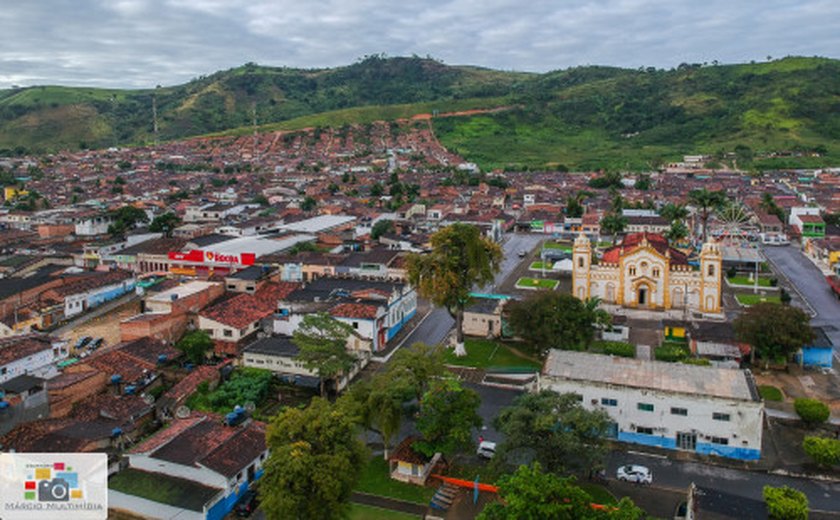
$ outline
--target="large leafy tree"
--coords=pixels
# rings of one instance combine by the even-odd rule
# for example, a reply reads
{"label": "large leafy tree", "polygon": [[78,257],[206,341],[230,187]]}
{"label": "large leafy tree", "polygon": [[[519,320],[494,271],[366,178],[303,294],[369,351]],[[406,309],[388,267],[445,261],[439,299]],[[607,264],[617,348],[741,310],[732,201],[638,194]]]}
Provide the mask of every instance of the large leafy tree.
{"label": "large leafy tree", "polygon": [[433,381],[420,403],[420,409],[416,424],[417,430],[421,433],[423,438],[415,442],[412,447],[420,453],[431,456],[438,452],[448,455],[473,448],[473,429],[482,427],[482,420],[477,411],[480,404],[480,398],[476,392],[470,389],[463,388],[457,380],[448,378]]}
{"label": "large leafy tree", "polygon": [[707,226],[709,218],[714,210],[721,207],[726,203],[727,199],[725,192],[721,191],[711,191],[704,188],[690,191],[688,195],[689,202],[696,208],[699,213],[702,225],[702,241],[705,243],[707,236]]}
{"label": "large leafy tree", "polygon": [[684,205],[680,205],[671,203],[668,203],[662,207],[659,213],[661,216],[670,222],[677,220],[681,221],[685,220],[688,216],[688,211]]}
{"label": "large leafy tree", "polygon": [[409,348],[399,350],[387,366],[385,375],[397,386],[406,386],[412,390],[414,396],[419,401],[426,392],[432,379],[442,377],[446,372],[444,364],[444,350],[439,346],[432,346],[421,343],[415,343]]}
{"label": "large leafy tree", "polygon": [[383,234],[390,233],[394,233],[394,224],[392,220],[380,220],[374,224],[371,231],[370,236],[372,240],[378,240]]}
{"label": "large leafy tree", "polygon": [[581,350],[593,339],[594,333],[593,324],[595,320],[595,314],[586,304],[573,295],[555,292],[540,291],[521,301],[516,301],[509,304],[509,323],[515,334],[525,340],[530,346],[534,354],[543,358],[550,349]]}
{"label": "large leafy tree", "polygon": [[807,520],[809,515],[809,503],[806,495],[802,492],[796,489],[786,486],[776,487],[768,486],[764,486],[763,491],[763,495],[767,508],[769,518],[773,520]]}
{"label": "large leafy tree", "polygon": [[140,224],[148,222],[148,217],[145,211],[134,206],[126,205],[109,213],[112,219],[112,223],[109,227],[108,231],[110,234],[118,236],[123,235],[129,230]]}
{"label": "large leafy tree", "polygon": [[300,325],[294,333],[292,341],[300,350],[298,359],[308,370],[315,370],[320,379],[320,392],[323,397],[326,389],[325,382],[345,373],[351,369],[357,358],[347,350],[347,340],[354,331],[350,326],[333,318],[328,313],[318,313],[305,316]]}
{"label": "large leafy tree", "polygon": [[358,439],[355,423],[341,408],[332,405],[324,399],[314,398],[306,409],[288,408],[273,418],[268,427],[267,440],[270,455],[265,465],[265,473],[259,490],[266,517],[271,520],[341,519],[347,516],[349,498],[367,459],[367,452],[362,442]]}
{"label": "large leafy tree", "polygon": [[173,212],[167,212],[154,218],[151,223],[149,229],[150,231],[163,233],[167,237],[171,237],[173,231],[181,222],[180,218]]}
{"label": "large leafy tree", "polygon": [[605,410],[586,410],[574,394],[560,394],[546,389],[537,393],[522,394],[514,401],[513,405],[502,410],[494,422],[496,429],[505,435],[505,439],[499,448],[498,459],[503,465],[507,459],[519,454],[531,454],[549,471],[557,473],[563,471],[591,471],[602,467],[607,452],[606,439],[611,421]]}
{"label": "large leafy tree", "polygon": [[197,330],[186,333],[176,344],[176,348],[182,351],[187,359],[194,364],[202,364],[206,358],[207,354],[214,346],[212,339],[206,331],[202,330]]}
{"label": "large leafy tree", "polygon": [[810,325],[810,318],[803,310],[794,307],[772,303],[760,303],[752,306],[734,320],[734,326],[738,339],[751,345],[752,349],[751,358],[754,364],[756,354],[767,362],[787,359],[800,348],[815,338],[814,333]]}
{"label": "large leafy tree", "polygon": [[396,380],[386,374],[380,374],[370,380],[358,382],[352,386],[350,390],[337,401],[340,407],[353,417],[355,421],[366,429],[376,433],[382,438],[384,450],[384,458],[388,460],[388,453],[394,437],[399,431],[405,415],[405,403],[412,399],[413,389],[403,380]]}
{"label": "large leafy tree", "polygon": [[492,282],[495,274],[499,271],[502,258],[502,252],[500,246],[482,235],[476,226],[458,223],[445,227],[431,236],[432,251],[423,255],[417,254],[411,255],[408,260],[408,271],[409,281],[416,287],[420,295],[431,300],[437,305],[445,307],[456,322],[456,355],[462,356],[466,355],[462,325],[464,308],[469,300],[469,295],[475,286],[482,287]]}
{"label": "large leafy tree", "polygon": [[644,517],[644,512],[628,498],[622,498],[616,506],[608,507],[599,507],[585,490],[577,486],[574,477],[561,478],[551,473],[543,472],[539,462],[528,466],[522,465],[512,474],[503,476],[499,481],[499,495],[502,501],[489,504],[478,517],[478,520],[516,520],[527,519],[580,520],[637,520]]}
{"label": "large leafy tree", "polygon": [[666,237],[669,241],[676,242],[685,238],[688,237],[689,231],[686,225],[680,220],[675,220],[671,222],[671,226],[666,233]]}

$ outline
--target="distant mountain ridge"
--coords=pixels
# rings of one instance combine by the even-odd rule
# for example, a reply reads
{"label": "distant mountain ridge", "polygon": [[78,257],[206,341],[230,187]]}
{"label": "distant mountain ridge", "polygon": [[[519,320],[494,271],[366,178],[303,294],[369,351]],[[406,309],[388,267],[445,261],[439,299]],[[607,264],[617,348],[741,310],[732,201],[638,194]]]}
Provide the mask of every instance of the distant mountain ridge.
{"label": "distant mountain ridge", "polygon": [[671,70],[587,66],[540,74],[499,71],[469,66],[450,66],[426,57],[386,58],[375,54],[346,67],[308,70],[247,65],[199,78],[183,85],[141,90],[119,90],[60,87],[33,87],[0,91],[0,154],[150,143],[152,139],[152,97],[156,97],[160,140],[170,140],[211,133],[243,133],[255,118],[266,129],[337,125],[409,116],[417,113],[514,106],[512,111],[433,120],[440,142],[485,167],[544,167],[646,169],[684,154],[699,153],[717,154],[722,161],[737,145],[743,163],[762,166],[765,156],[784,151],[802,154],[796,165],[840,164],[840,61],[826,58],[786,58],[774,61],[735,65],[683,64]]}

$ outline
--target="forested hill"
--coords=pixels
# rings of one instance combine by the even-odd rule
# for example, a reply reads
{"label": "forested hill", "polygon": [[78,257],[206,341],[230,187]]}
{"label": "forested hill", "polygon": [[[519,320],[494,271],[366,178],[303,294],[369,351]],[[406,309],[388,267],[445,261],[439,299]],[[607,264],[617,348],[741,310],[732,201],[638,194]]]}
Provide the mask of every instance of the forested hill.
{"label": "forested hill", "polygon": [[385,119],[434,110],[444,111],[507,105],[515,109],[492,114],[435,119],[435,129],[441,142],[484,167],[626,168],[643,170],[686,154],[709,153],[730,161],[737,147],[740,166],[754,167],[840,165],[840,61],[822,58],[787,58],[768,62],[734,65],[684,64],[671,70],[580,67],[543,74],[512,73],[472,67],[449,66],[428,58],[385,58],[373,55],[347,67],[313,70],[262,67],[251,64],[197,79],[184,85],[147,90],[114,90],[56,87],[37,87],[0,91],[0,151],[34,151],[147,143],[152,140],[152,96],[156,96],[161,140],[168,140],[249,126],[254,108],[259,123],[281,123],[267,128],[353,123],[357,119]]}

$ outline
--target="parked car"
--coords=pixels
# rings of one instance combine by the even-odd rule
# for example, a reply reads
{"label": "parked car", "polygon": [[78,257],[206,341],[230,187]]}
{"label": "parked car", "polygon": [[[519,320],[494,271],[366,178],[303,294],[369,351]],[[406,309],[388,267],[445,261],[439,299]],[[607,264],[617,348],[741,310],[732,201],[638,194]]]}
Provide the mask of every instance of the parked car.
{"label": "parked car", "polygon": [[80,338],[77,343],[75,347],[76,349],[80,349],[82,348],[93,340],[93,338],[89,336],[85,336],[81,338]]}
{"label": "parked car", "polygon": [[486,459],[491,459],[495,456],[496,448],[496,443],[488,441],[481,441],[476,453],[480,457]]}
{"label": "parked car", "polygon": [[245,492],[238,502],[235,509],[237,516],[244,517],[250,516],[256,509],[258,505],[257,494],[255,490],[251,489]]}
{"label": "parked car", "polygon": [[618,468],[616,478],[623,481],[647,484],[652,484],[652,472],[646,467],[638,465],[626,465]]}
{"label": "parked car", "polygon": [[91,351],[95,350],[101,346],[104,342],[104,338],[97,338],[90,344],[89,348]]}
{"label": "parked car", "polygon": [[527,250],[523,250],[525,249],[521,250],[520,250],[518,254],[519,258],[524,258],[527,254],[528,253]]}

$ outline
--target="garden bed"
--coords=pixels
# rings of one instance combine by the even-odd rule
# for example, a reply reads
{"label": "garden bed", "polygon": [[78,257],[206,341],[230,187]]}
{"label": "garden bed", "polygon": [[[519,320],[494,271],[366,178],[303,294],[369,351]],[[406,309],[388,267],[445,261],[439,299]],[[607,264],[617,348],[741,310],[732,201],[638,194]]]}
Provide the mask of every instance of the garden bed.
{"label": "garden bed", "polygon": [[[726,277],[725,280],[728,286],[735,288],[753,288],[757,285],[754,280],[750,280],[749,276],[737,276],[733,277]],[[774,283],[772,278],[759,276],[757,286],[763,290],[777,291],[780,288]]]}
{"label": "garden bed", "polygon": [[492,368],[528,368],[537,371],[541,369],[541,363],[522,356],[501,342],[483,339],[466,339],[465,344],[467,356],[461,357],[456,357],[453,350],[447,350],[444,363],[452,365],[485,369]]}

